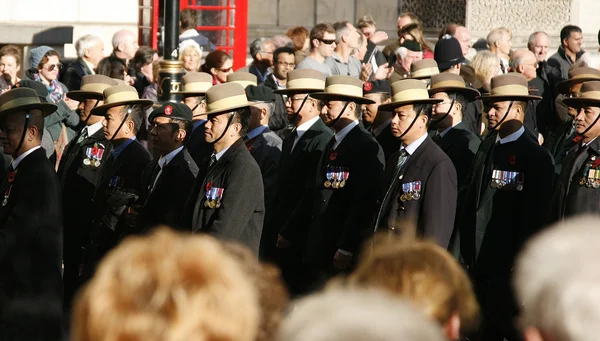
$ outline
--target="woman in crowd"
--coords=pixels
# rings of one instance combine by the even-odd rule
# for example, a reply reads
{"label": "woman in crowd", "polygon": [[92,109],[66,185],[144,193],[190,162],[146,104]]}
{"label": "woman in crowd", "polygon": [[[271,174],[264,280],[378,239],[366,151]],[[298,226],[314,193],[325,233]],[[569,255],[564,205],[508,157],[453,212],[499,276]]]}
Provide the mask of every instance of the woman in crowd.
{"label": "woman in crowd", "polygon": [[96,69],[96,74],[104,75],[116,79],[123,80],[129,85],[134,86],[134,78],[128,74],[125,60],[117,58],[111,57],[106,57],[101,60],[98,65]]}
{"label": "woman in crowd", "polygon": [[309,32],[306,28],[301,26],[289,28],[286,35],[292,40],[296,64],[297,65],[308,55],[310,51],[310,47]]}
{"label": "woman in crowd", "polygon": [[231,57],[225,52],[220,50],[215,50],[208,54],[205,59],[205,62],[202,66],[201,71],[211,74],[213,77],[213,85],[225,83],[227,79],[227,75],[233,73],[233,61]]}
{"label": "woman in crowd", "polygon": [[423,59],[434,59],[433,50],[429,44],[425,41],[422,26],[416,23],[414,23],[405,26],[399,30],[398,34],[400,41],[400,45],[406,40],[413,40],[420,44],[423,51]]}
{"label": "woman in crowd", "polygon": [[188,39],[180,43],[179,50],[179,59],[184,62],[183,67],[186,73],[191,72],[197,72],[200,66],[202,51],[199,45],[194,40]]}
{"label": "woman in crowd", "polygon": [[9,86],[12,86],[19,82],[20,80],[17,75],[21,68],[22,59],[22,55],[20,49],[13,45],[6,45],[0,49],[0,72],[3,78]]}
{"label": "woman in crowd", "polygon": [[137,50],[135,55],[131,62],[135,71],[136,71],[134,82],[134,86],[138,92],[139,97],[143,95],[145,88],[153,83],[153,76],[152,67],[153,61],[158,59],[158,55],[156,51],[151,48],[146,46],[142,46]]}

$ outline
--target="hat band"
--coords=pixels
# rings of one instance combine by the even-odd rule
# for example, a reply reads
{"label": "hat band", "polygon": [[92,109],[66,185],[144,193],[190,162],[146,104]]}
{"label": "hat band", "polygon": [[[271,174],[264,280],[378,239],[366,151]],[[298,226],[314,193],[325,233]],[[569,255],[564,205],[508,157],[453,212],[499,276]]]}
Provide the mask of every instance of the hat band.
{"label": "hat band", "polygon": [[588,91],[584,92],[581,92],[578,97],[579,98],[592,99],[596,100],[600,100],[600,91]]}
{"label": "hat band", "polygon": [[34,104],[41,104],[39,100],[37,98],[29,97],[22,97],[20,98],[16,98],[7,102],[0,106],[0,112],[17,107],[22,106]]}
{"label": "hat band", "polygon": [[299,79],[288,80],[286,88],[289,90],[298,89],[321,89],[321,90],[325,88],[325,81],[323,80],[311,78],[297,78]]}
{"label": "hat band", "polygon": [[110,95],[106,97],[105,101],[105,105],[108,105],[119,102],[136,101],[140,100],[139,99],[138,94],[130,91],[125,91],[127,92],[118,92]]}
{"label": "hat band", "polygon": [[412,73],[411,77],[428,77],[432,75],[439,74],[439,69],[436,67],[431,67],[429,68],[419,69]]}
{"label": "hat band", "polygon": [[430,99],[428,91],[424,89],[408,89],[395,93],[392,98],[392,102],[399,102],[412,101],[419,100]]}
{"label": "hat band", "polygon": [[431,85],[430,91],[439,88],[466,88],[465,83],[460,81],[454,80],[446,80],[444,81],[437,82]]}
{"label": "hat band", "polygon": [[113,85],[101,83],[89,83],[87,84],[83,84],[80,89],[80,91],[91,92],[96,93],[99,95],[103,95],[103,91],[107,88],[113,86]]}
{"label": "hat band", "polygon": [[184,84],[184,92],[206,92],[212,85],[212,83],[204,82],[197,82],[193,83],[190,83]]}
{"label": "hat band", "polygon": [[528,96],[530,95],[527,87],[521,85],[511,84],[509,85],[500,86],[492,88],[491,93],[492,96]]}
{"label": "hat band", "polygon": [[363,91],[362,87],[358,87],[353,85],[343,84],[331,84],[326,87],[324,91],[326,93],[334,95],[350,96],[357,97],[363,97]]}
{"label": "hat band", "polygon": [[212,102],[207,105],[207,112],[219,111],[224,110],[235,107],[246,105],[248,105],[247,97],[244,93],[243,95],[237,95],[228,97]]}
{"label": "hat band", "polygon": [[586,78],[600,79],[600,76],[593,74],[579,74],[574,76],[567,80],[587,79]]}

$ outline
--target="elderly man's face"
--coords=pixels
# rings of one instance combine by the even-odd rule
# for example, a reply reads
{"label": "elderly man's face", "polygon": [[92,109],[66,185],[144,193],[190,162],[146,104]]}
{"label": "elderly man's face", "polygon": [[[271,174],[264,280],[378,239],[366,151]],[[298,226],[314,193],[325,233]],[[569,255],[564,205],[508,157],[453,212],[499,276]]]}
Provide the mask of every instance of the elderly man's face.
{"label": "elderly man's face", "polygon": [[100,60],[104,58],[104,44],[101,40],[97,40],[92,47],[86,50],[86,58],[92,65],[97,66],[100,61]]}
{"label": "elderly man's face", "polygon": [[530,47],[530,51],[532,51],[535,55],[538,61],[538,62],[542,62],[546,61],[548,52],[549,45],[550,41],[547,35],[542,33],[538,33],[536,37],[534,44]]}
{"label": "elderly man's face", "polygon": [[498,48],[501,53],[505,55],[509,55],[512,47],[512,41],[511,37],[507,34],[506,33],[502,35],[502,39],[498,42],[499,44]]}
{"label": "elderly man's face", "polygon": [[258,56],[260,60],[264,63],[269,66],[273,66],[273,56],[275,49],[275,45],[271,42],[265,42],[263,45],[261,52],[259,52]]}
{"label": "elderly man's face", "polygon": [[463,55],[464,57],[468,54],[470,49],[472,45],[471,40],[472,39],[470,31],[465,27],[459,26],[457,29],[454,37],[459,41]]}
{"label": "elderly man's face", "polygon": [[418,52],[412,51],[409,50],[404,58],[402,58],[401,63],[402,66],[405,71],[410,72],[412,63],[414,62],[422,59],[422,52]]}
{"label": "elderly man's face", "polygon": [[127,35],[127,37],[125,43],[123,43],[123,48],[122,52],[126,55],[128,60],[134,58],[135,54],[139,48],[138,41],[137,37],[134,35]]}

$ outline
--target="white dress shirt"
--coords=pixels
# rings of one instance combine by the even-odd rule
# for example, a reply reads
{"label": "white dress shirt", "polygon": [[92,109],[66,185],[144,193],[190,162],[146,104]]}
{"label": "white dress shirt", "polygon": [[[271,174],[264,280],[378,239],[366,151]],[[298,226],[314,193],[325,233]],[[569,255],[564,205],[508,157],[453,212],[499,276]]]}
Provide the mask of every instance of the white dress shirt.
{"label": "white dress shirt", "polygon": [[341,130],[335,134],[335,137],[336,141],[332,149],[336,149],[343,140],[351,130],[359,124],[359,120],[355,120],[349,124]]}
{"label": "white dress shirt", "polygon": [[504,144],[516,141],[516,140],[522,136],[525,131],[525,129],[522,125],[517,131],[503,138],[501,138],[499,134],[498,134],[496,138],[496,142],[500,142],[500,144]]}
{"label": "white dress shirt", "polygon": [[13,169],[17,169],[18,166],[22,160],[36,150],[42,147],[40,146],[36,146],[25,152],[12,161],[11,164],[13,168]]}
{"label": "white dress shirt", "polygon": [[296,145],[304,133],[314,125],[320,118],[321,117],[317,116],[305,122],[296,128],[296,131],[297,135],[291,150],[293,151]]}
{"label": "white dress shirt", "polygon": [[180,147],[172,151],[166,155],[165,156],[161,156],[158,161],[158,165],[160,166],[160,169],[156,177],[152,187],[154,189],[158,180],[160,177],[165,166],[172,161],[172,160],[177,154],[183,150],[183,146]]}

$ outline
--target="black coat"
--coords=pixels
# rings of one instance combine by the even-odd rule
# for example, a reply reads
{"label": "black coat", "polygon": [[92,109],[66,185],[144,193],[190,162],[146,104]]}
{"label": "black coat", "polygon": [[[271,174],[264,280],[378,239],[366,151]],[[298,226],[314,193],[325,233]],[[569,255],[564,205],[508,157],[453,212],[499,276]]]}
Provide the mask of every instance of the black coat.
{"label": "black coat", "polygon": [[93,74],[92,72],[84,60],[80,57],[79,57],[68,65],[61,79],[69,91],[79,90],[81,87],[82,79],[84,76]]}
{"label": "black coat", "polygon": [[[264,190],[260,170],[256,162],[247,149],[242,139],[238,139],[209,170],[208,165],[210,160],[206,160],[201,166],[194,187],[187,204],[184,217],[186,226],[191,226],[192,232],[201,232],[209,234],[221,239],[236,241],[250,248],[257,254],[264,221]],[[218,208],[205,207],[207,188],[219,188],[223,189],[221,204]]]}
{"label": "black coat", "polygon": [[563,124],[560,134],[552,148],[552,154],[554,158],[555,162],[555,173],[558,177],[561,173],[562,167],[568,152],[572,149],[577,145],[576,138],[577,134],[573,126],[573,122],[572,119]]}
{"label": "black coat", "polygon": [[[403,222],[414,223],[418,234],[432,239],[444,247],[448,247],[453,230],[455,215],[456,215],[457,187],[456,172],[450,159],[428,136],[424,141],[407,160],[398,174],[394,177],[400,152],[393,155],[388,162],[385,173],[385,185],[386,195],[382,196],[381,206],[376,223],[377,229],[386,229],[393,226],[398,231],[398,224]],[[421,182],[420,198],[402,202],[401,197],[404,193],[402,185],[417,181]]]}
{"label": "black coat", "polygon": [[[180,215],[192,190],[192,186],[198,173],[198,167],[185,147],[163,168],[157,181],[158,170],[158,158],[147,165],[142,174],[142,201],[143,205],[139,219],[139,230],[146,231],[157,225],[162,224],[181,230],[189,231],[189,226],[180,226],[181,220]],[[155,189],[151,191],[153,184]],[[156,180],[156,185],[154,185],[154,180]]]}
{"label": "black coat", "polygon": [[[304,262],[325,269],[333,263],[334,255],[338,249],[357,254],[364,240],[371,235],[374,216],[377,209],[376,203],[380,189],[380,182],[385,164],[383,151],[373,136],[359,124],[350,131],[336,148],[324,154],[320,163],[320,168],[314,185],[315,191],[312,214],[313,218],[309,226]],[[342,167],[347,173],[347,179],[343,188],[326,187],[328,167]]]}
{"label": "black coat", "polygon": [[186,147],[197,165],[201,165],[205,159],[210,157],[213,151],[213,145],[206,142],[205,139],[205,125],[206,120],[193,130],[191,135],[186,144]]}
{"label": "black coat", "polygon": [[[58,174],[62,191],[63,214],[64,218],[63,244],[65,302],[68,304],[74,295],[78,285],[79,269],[82,255],[81,251],[89,237],[89,233],[94,216],[95,208],[93,199],[98,185],[102,168],[111,151],[112,147],[104,136],[102,128],[95,133],[83,140],[80,144],[76,144],[77,136],[68,144],[59,165]],[[88,150],[95,147],[102,151],[102,157],[97,161],[101,164],[97,167],[91,163],[87,166],[83,161],[90,158],[86,155]]]}
{"label": "black coat", "polygon": [[597,138],[589,144],[588,148],[582,148],[575,146],[567,155],[564,161],[563,168],[557,183],[554,199],[553,208],[551,212],[556,213],[555,220],[560,220],[582,214],[600,214],[600,178],[596,182],[596,188],[593,187],[594,183],[594,176],[590,172],[600,172],[600,139]]}
{"label": "black coat", "polygon": [[62,252],[62,211],[60,197],[59,181],[53,166],[48,160],[43,149],[39,148],[24,158],[18,166],[11,186],[7,176],[3,176],[0,191],[7,204],[0,206],[0,283],[0,338],[4,340],[60,340],[62,302],[62,279],[61,274]]}
{"label": "black coat", "polygon": [[256,161],[261,171],[265,195],[265,209],[270,208],[273,203],[277,188],[279,177],[280,163],[281,159],[282,141],[277,135],[268,128],[266,128],[262,133],[250,140],[246,141],[246,145],[249,151]]}
{"label": "black coat", "polygon": [[386,161],[395,153],[399,150],[401,145],[401,141],[397,138],[393,136],[391,128],[391,124],[388,124],[379,134],[375,136],[376,140],[380,145],[384,153],[384,156]]}
{"label": "black coat", "polygon": [[456,170],[458,189],[462,188],[465,184],[466,179],[470,172],[477,151],[481,142],[480,138],[467,129],[462,121],[447,132],[442,138],[439,144],[440,148],[446,153],[452,162]]}

